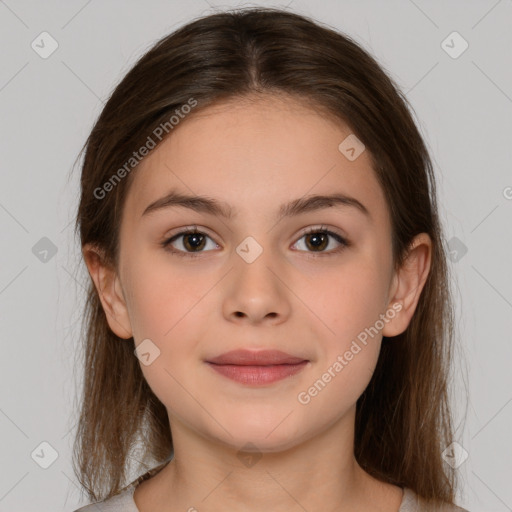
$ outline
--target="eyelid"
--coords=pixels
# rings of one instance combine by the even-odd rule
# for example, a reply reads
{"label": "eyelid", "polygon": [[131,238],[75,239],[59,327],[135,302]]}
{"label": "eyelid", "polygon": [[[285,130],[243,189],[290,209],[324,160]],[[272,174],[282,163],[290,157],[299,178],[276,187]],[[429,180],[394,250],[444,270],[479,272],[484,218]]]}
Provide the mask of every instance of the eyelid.
{"label": "eyelid", "polygon": [[322,225],[317,225],[305,228],[304,229],[301,233],[300,236],[301,237],[307,234],[321,232],[328,232],[336,235],[340,237],[341,238],[346,239],[346,236],[336,228],[332,228],[324,224],[320,224]]}
{"label": "eyelid", "polygon": [[176,236],[185,234],[190,233],[194,233],[196,232],[201,234],[205,234],[212,238],[210,234],[208,229],[202,226],[195,224],[184,226],[171,230],[171,233],[165,236],[165,240],[169,240]]}

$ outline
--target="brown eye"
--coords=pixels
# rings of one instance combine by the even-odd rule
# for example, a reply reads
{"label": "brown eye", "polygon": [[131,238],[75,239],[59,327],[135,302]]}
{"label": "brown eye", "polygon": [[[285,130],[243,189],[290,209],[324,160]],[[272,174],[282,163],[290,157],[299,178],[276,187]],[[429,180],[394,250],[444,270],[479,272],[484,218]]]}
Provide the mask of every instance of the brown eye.
{"label": "brown eye", "polygon": [[[330,254],[335,253],[350,245],[347,240],[338,234],[325,228],[310,228],[299,240],[305,239],[305,251],[308,252],[322,254]],[[333,248],[327,252],[326,249],[331,245],[331,239],[334,239],[338,246],[337,248],[335,243]]]}
{"label": "brown eye", "polygon": [[[211,238],[207,235],[195,229],[189,229],[180,232],[174,235],[160,244],[166,249],[181,256],[190,256],[192,257],[200,255],[207,244],[207,240]],[[213,248],[219,247],[213,242]],[[174,246],[175,242],[178,247]]]}
{"label": "brown eye", "polygon": [[201,250],[205,245],[205,238],[202,234],[198,233],[190,233],[192,234],[187,234],[183,236],[183,244],[187,251],[193,252],[197,250]]}
{"label": "brown eye", "polygon": [[313,250],[317,250],[317,249],[321,251],[325,249],[328,245],[329,239],[329,235],[323,232],[319,232],[317,233],[312,233],[305,236],[306,241],[306,245],[309,249]]}

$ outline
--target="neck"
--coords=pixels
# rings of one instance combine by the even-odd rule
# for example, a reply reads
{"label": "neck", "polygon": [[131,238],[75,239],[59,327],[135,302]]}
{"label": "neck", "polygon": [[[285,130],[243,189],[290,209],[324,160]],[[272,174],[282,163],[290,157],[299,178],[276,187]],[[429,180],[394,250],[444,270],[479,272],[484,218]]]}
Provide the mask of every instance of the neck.
{"label": "neck", "polygon": [[[312,438],[278,451],[259,452],[255,446],[242,450],[199,435],[175,419],[171,423],[174,447],[174,456],[171,462],[155,476],[137,488],[134,498],[141,512],[157,509],[163,512],[205,510],[213,512],[234,508],[244,504],[244,510],[252,512],[284,512],[293,509],[351,512],[379,510],[397,512],[403,494],[399,488],[377,481],[361,469],[354,457],[353,450],[353,438],[354,412],[332,425],[325,431]],[[382,502],[389,502],[390,507],[386,509]]]}

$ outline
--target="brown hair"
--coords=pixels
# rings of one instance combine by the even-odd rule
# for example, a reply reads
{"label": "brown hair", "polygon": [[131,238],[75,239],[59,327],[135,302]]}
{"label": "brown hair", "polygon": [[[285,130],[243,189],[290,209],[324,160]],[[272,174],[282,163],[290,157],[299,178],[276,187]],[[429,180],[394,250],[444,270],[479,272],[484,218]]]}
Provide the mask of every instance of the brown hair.
{"label": "brown hair", "polygon": [[[162,39],[137,62],[112,93],[87,140],[81,176],[81,194],[76,223],[82,246],[92,244],[102,250],[104,261],[117,269],[119,229],[124,201],[136,168],[99,199],[98,191],[162,123],[193,98],[197,103],[194,113],[216,102],[260,93],[285,94],[305,101],[348,125],[369,151],[375,173],[385,194],[392,220],[392,243],[395,268],[399,269],[416,234],[427,233],[432,241],[431,268],[415,312],[405,332],[389,340],[384,337],[378,363],[370,383],[357,402],[354,455],[363,469],[382,481],[409,488],[427,500],[454,503],[455,473],[442,459],[441,453],[453,440],[448,387],[453,345],[453,316],[445,246],[437,211],[435,181],[429,154],[409,110],[405,96],[372,57],[347,36],[303,16],[278,9],[254,8],[234,10],[199,18]],[[109,498],[124,486],[133,449],[142,443],[144,457],[161,463],[172,455],[173,447],[166,409],[145,382],[132,340],[122,340],[110,330],[99,298],[91,279],[84,318],[84,376],[79,423],[73,454],[74,472],[92,500]]]}

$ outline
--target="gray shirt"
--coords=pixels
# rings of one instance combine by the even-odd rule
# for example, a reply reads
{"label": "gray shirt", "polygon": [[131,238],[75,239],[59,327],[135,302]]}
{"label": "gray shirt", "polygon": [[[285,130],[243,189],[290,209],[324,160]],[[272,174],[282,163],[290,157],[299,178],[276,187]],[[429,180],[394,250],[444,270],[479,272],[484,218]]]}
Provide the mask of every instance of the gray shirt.
{"label": "gray shirt", "polygon": [[[133,498],[134,492],[137,486],[144,480],[152,476],[166,465],[166,463],[152,469],[121,490],[117,495],[103,501],[90,504],[73,511],[75,512],[140,512],[137,507]],[[411,489],[405,487],[402,501],[398,512],[469,512],[465,509],[446,505],[440,508],[426,507],[421,498]]]}

